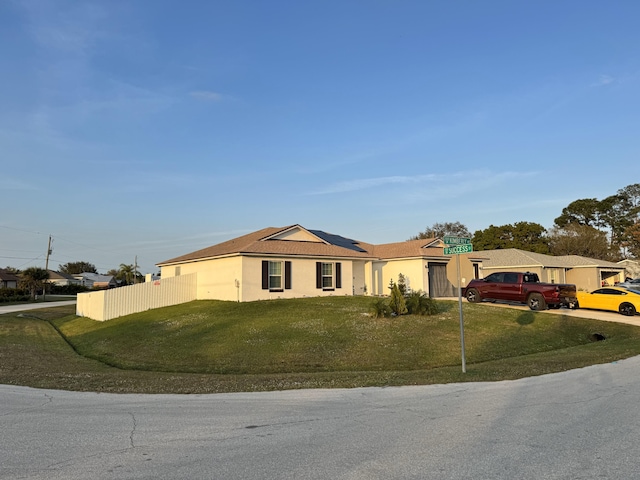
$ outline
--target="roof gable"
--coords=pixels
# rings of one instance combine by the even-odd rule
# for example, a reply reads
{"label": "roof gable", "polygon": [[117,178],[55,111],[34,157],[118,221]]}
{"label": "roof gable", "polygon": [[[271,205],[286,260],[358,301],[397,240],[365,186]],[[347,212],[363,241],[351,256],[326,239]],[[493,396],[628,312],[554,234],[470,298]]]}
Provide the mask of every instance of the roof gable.
{"label": "roof gable", "polygon": [[301,241],[321,243],[326,243],[326,241],[316,235],[314,231],[307,230],[299,225],[294,225],[262,239],[262,241],[276,240],[289,241]]}
{"label": "roof gable", "polygon": [[48,270],[49,276],[49,280],[76,280],[76,279],[73,275],[67,274],[66,273],[52,270]]}

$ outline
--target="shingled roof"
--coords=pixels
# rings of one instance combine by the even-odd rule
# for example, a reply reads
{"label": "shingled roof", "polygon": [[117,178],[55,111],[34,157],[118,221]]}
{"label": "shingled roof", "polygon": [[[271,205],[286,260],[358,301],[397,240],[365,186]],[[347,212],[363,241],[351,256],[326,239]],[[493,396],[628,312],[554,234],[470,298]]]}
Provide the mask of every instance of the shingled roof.
{"label": "shingled roof", "polygon": [[16,282],[20,280],[20,277],[7,271],[3,269],[0,269],[0,281],[7,282],[12,281],[16,281]]}
{"label": "shingled roof", "polygon": [[[282,227],[270,227],[174,258],[156,264],[159,266],[196,261],[231,255],[246,254],[283,255],[322,257],[362,259],[377,259],[408,258],[428,256],[435,256],[442,257],[442,249],[433,246],[436,239],[417,240],[379,245],[374,245],[318,230],[308,230],[296,225]],[[315,237],[315,241],[295,240],[288,239],[284,240],[276,238],[281,234],[296,228],[300,229]]]}
{"label": "shingled roof", "polygon": [[555,256],[525,251],[513,248],[507,249],[485,250],[480,253],[486,258],[483,262],[484,268],[501,267],[538,267],[540,266],[549,268],[586,267],[613,268],[618,270],[624,268],[615,263],[576,255]]}

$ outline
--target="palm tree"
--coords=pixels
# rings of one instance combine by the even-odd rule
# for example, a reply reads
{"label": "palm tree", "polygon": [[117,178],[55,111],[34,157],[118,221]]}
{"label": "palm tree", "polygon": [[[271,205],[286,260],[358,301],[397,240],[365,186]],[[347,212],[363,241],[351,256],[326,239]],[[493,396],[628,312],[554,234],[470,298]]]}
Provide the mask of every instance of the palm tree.
{"label": "palm tree", "polygon": [[134,274],[135,274],[133,265],[121,264],[120,263],[119,273],[119,277],[123,279],[127,285],[132,284],[133,282]]}
{"label": "palm tree", "polygon": [[26,269],[22,272],[21,287],[30,291],[31,297],[34,300],[39,289],[44,289],[45,285],[45,281],[49,279],[49,274],[47,270],[36,267],[31,267]]}

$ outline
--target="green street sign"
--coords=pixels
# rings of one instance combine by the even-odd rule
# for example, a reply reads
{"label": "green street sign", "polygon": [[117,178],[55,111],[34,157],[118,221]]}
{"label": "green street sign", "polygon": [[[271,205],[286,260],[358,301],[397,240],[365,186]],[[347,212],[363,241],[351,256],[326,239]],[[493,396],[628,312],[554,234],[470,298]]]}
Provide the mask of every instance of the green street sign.
{"label": "green street sign", "polygon": [[462,245],[457,245],[444,248],[444,255],[455,255],[460,254],[469,253],[473,252],[473,248],[471,244],[460,244]]}
{"label": "green street sign", "polygon": [[448,236],[444,236],[443,241],[446,245],[467,245],[471,244],[471,238],[462,237]]}

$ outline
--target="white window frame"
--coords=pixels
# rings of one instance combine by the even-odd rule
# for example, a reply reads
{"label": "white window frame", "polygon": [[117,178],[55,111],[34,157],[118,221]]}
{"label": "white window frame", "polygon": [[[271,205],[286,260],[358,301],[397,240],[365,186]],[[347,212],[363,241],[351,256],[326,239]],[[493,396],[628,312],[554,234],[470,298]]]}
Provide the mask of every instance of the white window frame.
{"label": "white window frame", "polygon": [[[321,274],[322,280],[321,285],[323,290],[331,290],[335,289],[335,262],[321,262]],[[330,273],[325,273],[325,266],[330,267]],[[326,283],[327,279],[329,284],[328,286]]]}
{"label": "white window frame", "polygon": [[[284,291],[284,261],[273,261],[269,260],[268,263],[268,287],[269,291]],[[272,273],[272,266],[279,265],[279,273]],[[274,286],[271,280],[276,278],[279,278],[279,286]]]}

